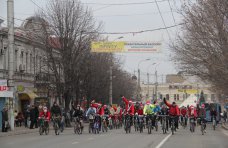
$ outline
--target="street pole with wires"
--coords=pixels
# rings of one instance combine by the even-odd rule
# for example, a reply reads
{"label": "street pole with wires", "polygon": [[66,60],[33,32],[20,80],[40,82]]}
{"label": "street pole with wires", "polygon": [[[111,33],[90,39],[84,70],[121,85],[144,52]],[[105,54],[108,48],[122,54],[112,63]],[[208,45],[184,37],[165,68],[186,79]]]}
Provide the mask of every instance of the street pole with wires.
{"label": "street pole with wires", "polygon": [[11,98],[10,102],[9,100],[10,104],[10,125],[12,132],[14,129],[14,114],[13,110],[14,104],[14,98],[15,94],[14,85],[13,77],[14,73],[14,0],[8,0],[7,3],[7,14],[8,36],[8,84],[10,88],[10,92],[11,90],[13,93],[13,98]]}

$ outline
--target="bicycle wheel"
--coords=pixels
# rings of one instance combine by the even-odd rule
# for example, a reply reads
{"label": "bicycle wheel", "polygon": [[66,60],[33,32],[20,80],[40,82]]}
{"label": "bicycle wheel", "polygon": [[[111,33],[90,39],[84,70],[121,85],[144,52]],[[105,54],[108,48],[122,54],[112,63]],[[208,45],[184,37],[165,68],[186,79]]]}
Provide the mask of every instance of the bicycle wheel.
{"label": "bicycle wheel", "polygon": [[55,124],[55,134],[58,135],[59,135],[59,129],[58,124]]}
{"label": "bicycle wheel", "polygon": [[43,133],[43,127],[41,125],[39,128],[39,134],[42,135]]}
{"label": "bicycle wheel", "polygon": [[201,130],[203,136],[204,134],[204,126],[201,122]]}

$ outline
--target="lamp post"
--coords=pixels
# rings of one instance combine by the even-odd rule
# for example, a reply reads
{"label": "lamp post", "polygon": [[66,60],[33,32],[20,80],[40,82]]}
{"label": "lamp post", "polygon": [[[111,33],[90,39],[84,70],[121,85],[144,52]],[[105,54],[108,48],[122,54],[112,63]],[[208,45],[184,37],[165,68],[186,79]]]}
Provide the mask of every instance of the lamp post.
{"label": "lamp post", "polygon": [[137,100],[139,98],[140,90],[141,90],[140,85],[140,67],[139,67],[141,63],[147,61],[152,60],[148,58],[149,59],[146,59],[139,61],[138,66],[138,82],[137,95]]}
{"label": "lamp post", "polygon": [[155,100],[157,100],[157,90],[158,86],[157,73],[157,67],[160,63],[156,65],[155,68]]}
{"label": "lamp post", "polygon": [[149,98],[149,72],[148,71],[150,67],[156,64],[157,63],[153,63],[147,67],[147,90],[148,88],[147,92]]}

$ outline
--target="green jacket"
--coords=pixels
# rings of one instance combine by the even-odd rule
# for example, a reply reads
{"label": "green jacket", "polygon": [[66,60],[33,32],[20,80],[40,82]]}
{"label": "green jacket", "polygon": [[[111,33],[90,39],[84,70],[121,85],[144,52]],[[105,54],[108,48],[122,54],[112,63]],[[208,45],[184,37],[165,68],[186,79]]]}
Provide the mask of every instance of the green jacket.
{"label": "green jacket", "polygon": [[153,104],[149,104],[151,105],[146,105],[144,106],[144,110],[143,111],[144,115],[149,115],[154,114],[154,109],[157,107]]}

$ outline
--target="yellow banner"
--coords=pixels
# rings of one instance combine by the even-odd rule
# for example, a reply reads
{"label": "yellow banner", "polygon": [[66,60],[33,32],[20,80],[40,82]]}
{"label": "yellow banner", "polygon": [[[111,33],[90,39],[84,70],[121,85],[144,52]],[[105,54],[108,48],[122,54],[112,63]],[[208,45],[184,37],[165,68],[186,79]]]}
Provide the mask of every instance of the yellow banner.
{"label": "yellow banner", "polygon": [[108,52],[110,53],[115,52],[124,52],[124,48],[125,42],[92,42],[91,45],[91,52],[98,52],[102,53],[103,51],[103,53]]}
{"label": "yellow banner", "polygon": [[179,92],[190,94],[197,94],[198,91],[194,89],[185,89],[187,90],[183,89],[178,89],[178,93]]}

